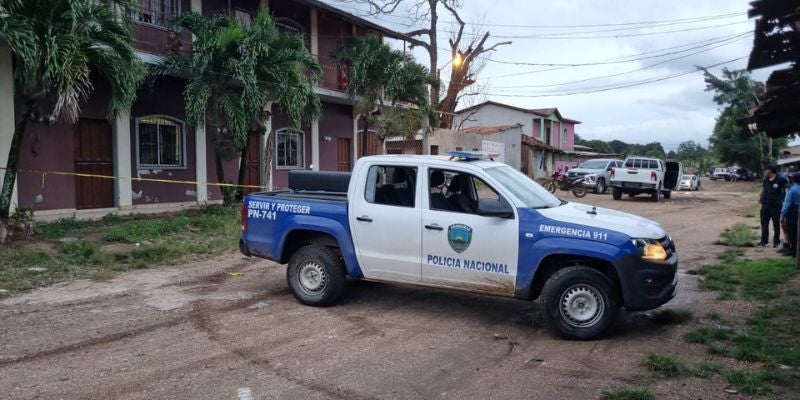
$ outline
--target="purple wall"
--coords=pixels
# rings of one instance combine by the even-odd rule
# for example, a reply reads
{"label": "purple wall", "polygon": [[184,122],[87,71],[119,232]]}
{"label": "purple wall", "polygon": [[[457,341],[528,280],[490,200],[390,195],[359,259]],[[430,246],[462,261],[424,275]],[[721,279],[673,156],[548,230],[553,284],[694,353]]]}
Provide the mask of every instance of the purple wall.
{"label": "purple wall", "polygon": [[[22,142],[19,169],[24,170],[75,172],[75,151],[74,136],[75,125],[63,122],[58,122],[52,126],[42,123],[29,124]],[[19,206],[41,210],[75,208],[76,201],[75,192],[75,177],[69,176],[47,175],[42,186],[42,173],[21,171],[18,175],[18,184]],[[105,79],[93,75],[92,82],[94,89],[91,95],[81,106],[81,118],[106,119],[108,100],[110,96],[110,87]],[[41,195],[40,202],[36,202],[37,196]]]}
{"label": "purple wall", "polygon": [[[196,178],[195,167],[195,128],[185,124],[186,117],[183,96],[184,82],[175,78],[160,79],[153,87],[146,86],[140,90],[138,97],[131,110],[131,170],[134,177],[157,179],[187,180],[192,181]],[[137,156],[137,131],[136,122],[137,118],[154,115],[165,116],[184,122],[185,137],[184,148],[185,166],[180,168],[168,169],[139,168]],[[184,184],[138,181],[133,180],[132,187],[134,195],[133,204],[139,204],[195,201],[196,197],[194,184]]]}
{"label": "purple wall", "polygon": [[575,127],[573,123],[562,122],[562,132],[565,127],[567,130],[567,140],[564,144],[560,144],[560,149],[570,151],[574,150],[574,143]]}
{"label": "purple wall", "polygon": [[[320,170],[337,171],[338,167],[338,142],[339,138],[352,138],[353,134],[353,115],[352,106],[329,103],[323,103],[323,115],[319,122],[319,135],[320,141],[319,145],[320,157]],[[328,143],[323,140],[325,136],[330,136],[331,140]]]}

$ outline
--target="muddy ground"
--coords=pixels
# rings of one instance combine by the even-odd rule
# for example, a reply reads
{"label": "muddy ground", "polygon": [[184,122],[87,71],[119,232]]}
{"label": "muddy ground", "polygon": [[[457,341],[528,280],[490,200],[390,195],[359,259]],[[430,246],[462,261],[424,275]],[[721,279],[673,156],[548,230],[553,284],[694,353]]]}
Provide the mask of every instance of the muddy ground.
{"label": "muddy ground", "polygon": [[[2,299],[0,310],[0,399],[236,399],[238,389],[249,388],[254,399],[431,399],[435,398],[594,399],[604,390],[620,386],[645,385],[654,388],[659,399],[728,399],[723,379],[654,380],[641,364],[650,352],[676,353],[693,362],[706,357],[701,347],[684,343],[681,336],[691,326],[656,326],[642,313],[624,313],[608,339],[587,342],[561,341],[543,326],[539,304],[470,294],[364,282],[351,282],[341,304],[328,308],[305,307],[294,300],[285,283],[285,268],[269,262],[230,254],[199,263],[127,273],[105,282],[74,281]],[[654,204],[642,197],[613,202],[610,195],[588,195],[583,202],[636,213],[661,222],[675,239],[681,256],[681,271],[686,272],[715,259],[725,248],[714,244],[723,229],[739,221],[755,226],[757,219],[740,217],[741,210],[757,201],[753,183],[704,182],[702,192],[673,194],[673,199]],[[712,301],[716,295],[698,290],[696,276],[683,273],[678,297],[664,307],[691,309],[699,319],[710,311],[731,306]],[[750,256],[767,256],[771,250],[760,253],[750,249]],[[566,192],[560,196],[573,200]]]}

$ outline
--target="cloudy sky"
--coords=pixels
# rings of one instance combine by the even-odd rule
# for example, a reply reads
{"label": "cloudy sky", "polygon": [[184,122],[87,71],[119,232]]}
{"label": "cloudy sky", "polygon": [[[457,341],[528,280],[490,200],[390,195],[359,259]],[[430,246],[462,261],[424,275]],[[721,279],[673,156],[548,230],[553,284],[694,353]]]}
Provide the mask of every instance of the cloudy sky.
{"label": "cloudy sky", "polygon": [[[564,0],[552,1],[530,0],[463,0],[461,17],[469,23],[482,23],[494,38],[489,43],[510,40],[514,42],[488,55],[488,60],[478,79],[484,97],[477,100],[489,99],[522,107],[537,108],[557,107],[564,116],[582,121],[576,131],[586,139],[621,140],[637,143],[660,141],[669,151],[685,140],[694,140],[706,145],[718,112],[709,92],[705,92],[702,73],[694,72],[696,66],[709,66],[740,59],[709,69],[716,74],[724,67],[735,69],[744,68],[752,45],[753,21],[747,19],[748,2],[728,0],[635,0]],[[403,33],[424,25],[409,20],[407,11],[400,8],[394,14],[365,18]],[[439,32],[445,37],[439,47],[447,47],[446,37],[455,31],[450,15],[441,8]],[[326,0],[330,4],[364,17],[367,7],[352,1]],[[415,51],[418,61],[427,65],[427,53]],[[756,71],[753,76],[764,81],[770,71]],[[442,78],[449,76],[448,66],[443,62]],[[440,58],[447,61],[449,54],[442,48]],[[580,66],[565,66],[557,64],[595,64]],[[474,35],[474,24],[468,32]]]}

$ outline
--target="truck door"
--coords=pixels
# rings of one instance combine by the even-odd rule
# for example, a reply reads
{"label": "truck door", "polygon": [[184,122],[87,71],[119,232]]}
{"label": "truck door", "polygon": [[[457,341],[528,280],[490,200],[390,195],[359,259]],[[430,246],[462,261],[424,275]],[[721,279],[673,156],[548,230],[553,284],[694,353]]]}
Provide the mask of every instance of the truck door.
{"label": "truck door", "polygon": [[354,179],[365,179],[366,183],[359,186],[353,195],[349,217],[357,252],[358,261],[365,278],[404,282],[421,282],[421,197],[418,188],[418,168],[412,165],[371,165],[366,174]]}
{"label": "truck door", "polygon": [[513,296],[517,272],[519,236],[519,221],[516,215],[505,218],[478,215],[478,200],[502,198],[494,188],[473,174],[455,169],[443,169],[429,168],[424,179],[425,191],[422,215],[422,281],[431,285]]}

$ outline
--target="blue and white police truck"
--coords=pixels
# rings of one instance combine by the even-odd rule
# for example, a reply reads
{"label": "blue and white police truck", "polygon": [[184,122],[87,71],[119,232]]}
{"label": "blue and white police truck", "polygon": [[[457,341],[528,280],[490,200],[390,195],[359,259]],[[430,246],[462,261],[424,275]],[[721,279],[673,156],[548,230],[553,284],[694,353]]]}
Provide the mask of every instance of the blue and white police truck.
{"label": "blue and white police truck", "polygon": [[604,335],[622,306],[631,311],[655,309],[673,298],[676,292],[678,256],[672,239],[658,223],[635,215],[559,199],[514,168],[472,152],[454,152],[449,156],[422,156],[390,155],[363,157],[356,162],[353,173],[290,171],[289,190],[254,193],[243,199],[241,253],[287,264],[287,284],[299,302],[314,306],[331,305],[343,294],[346,278],[440,288],[511,297],[526,301],[541,298],[549,324],[563,338],[589,339]]}

